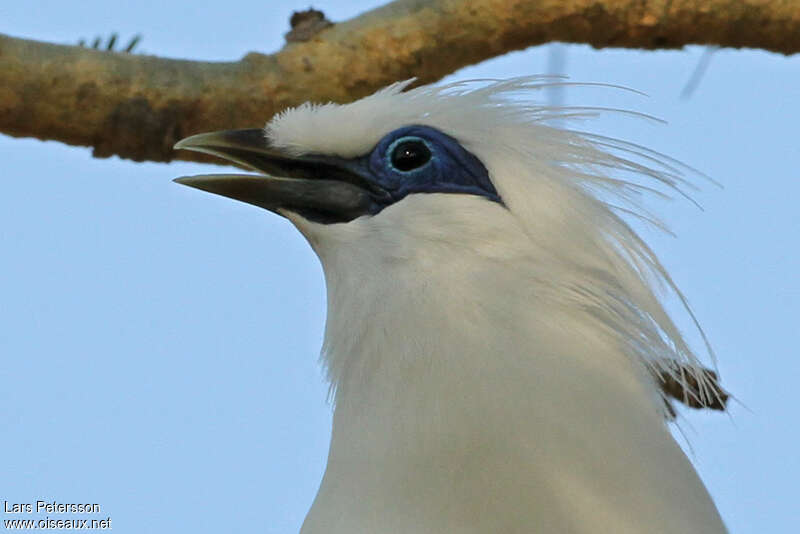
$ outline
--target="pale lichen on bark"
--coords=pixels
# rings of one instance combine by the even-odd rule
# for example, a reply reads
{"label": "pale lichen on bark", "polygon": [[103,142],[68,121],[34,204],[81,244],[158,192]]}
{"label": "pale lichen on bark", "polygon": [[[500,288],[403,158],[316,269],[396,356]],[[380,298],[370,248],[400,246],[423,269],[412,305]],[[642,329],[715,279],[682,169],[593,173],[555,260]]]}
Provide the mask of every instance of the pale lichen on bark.
{"label": "pale lichen on bark", "polygon": [[39,138],[92,147],[99,158],[113,155],[136,160],[168,161],[174,158],[205,159],[191,152],[173,153],[172,146],[179,138],[202,131],[263,125],[276,111],[307,101],[350,101],[397,80],[417,77],[420,83],[432,82],[460,68],[507,52],[552,41],[586,43],[596,47],[673,48],[693,44],[759,48],[787,54],[800,51],[800,3],[796,0],[541,0],[398,0],[349,20],[320,29],[270,55],[250,52],[241,61],[225,63],[196,62],[110,52],[24,40],[0,35],[0,132],[14,136]]}

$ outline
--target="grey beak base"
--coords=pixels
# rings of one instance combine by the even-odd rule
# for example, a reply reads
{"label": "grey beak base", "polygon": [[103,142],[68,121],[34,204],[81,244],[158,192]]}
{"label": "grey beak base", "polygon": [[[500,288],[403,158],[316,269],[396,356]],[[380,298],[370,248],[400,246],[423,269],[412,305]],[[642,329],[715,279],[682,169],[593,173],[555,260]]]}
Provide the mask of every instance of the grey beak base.
{"label": "grey beak base", "polygon": [[330,158],[323,161],[320,157],[293,156],[278,148],[270,146],[261,129],[244,129],[198,134],[179,141],[174,147],[215,155],[264,174],[254,175],[228,174],[191,176],[175,179],[177,183],[251,204],[278,213],[282,210],[289,210],[313,221],[324,223],[345,222],[375,211],[375,201],[368,190],[357,185],[363,182],[364,178],[354,174],[352,170],[332,164]]}

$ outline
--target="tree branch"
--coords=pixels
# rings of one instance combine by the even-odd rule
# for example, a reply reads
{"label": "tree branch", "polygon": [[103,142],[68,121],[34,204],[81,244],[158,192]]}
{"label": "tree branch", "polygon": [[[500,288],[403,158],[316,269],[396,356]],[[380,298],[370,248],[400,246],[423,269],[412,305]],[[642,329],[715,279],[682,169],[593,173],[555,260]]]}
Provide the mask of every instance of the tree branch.
{"label": "tree branch", "polygon": [[[292,42],[273,55],[251,53],[236,63],[206,63],[99,51],[12,38],[0,35],[0,131],[13,136],[28,136],[93,147],[95,157],[115,155],[136,160],[168,161],[178,156],[170,147],[180,138],[198,132],[224,128],[261,126],[278,110],[307,101],[351,101],[389,83],[416,75],[422,84],[434,81],[457,69],[514,50],[552,41],[587,43],[595,47],[675,48],[690,44],[761,48],[786,54],[800,52],[800,2],[794,0],[474,0],[399,0],[325,29],[303,42]],[[204,159],[184,150],[179,158]]]}

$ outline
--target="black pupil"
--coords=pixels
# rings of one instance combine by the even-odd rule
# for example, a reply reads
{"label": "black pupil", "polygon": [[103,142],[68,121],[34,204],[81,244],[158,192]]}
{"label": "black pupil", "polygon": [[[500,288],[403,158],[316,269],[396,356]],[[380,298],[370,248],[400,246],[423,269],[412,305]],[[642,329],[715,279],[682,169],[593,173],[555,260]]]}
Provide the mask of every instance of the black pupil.
{"label": "black pupil", "polygon": [[405,141],[397,145],[392,152],[391,159],[392,165],[397,169],[401,171],[409,171],[420,167],[427,163],[431,157],[430,151],[424,142],[420,141]]}

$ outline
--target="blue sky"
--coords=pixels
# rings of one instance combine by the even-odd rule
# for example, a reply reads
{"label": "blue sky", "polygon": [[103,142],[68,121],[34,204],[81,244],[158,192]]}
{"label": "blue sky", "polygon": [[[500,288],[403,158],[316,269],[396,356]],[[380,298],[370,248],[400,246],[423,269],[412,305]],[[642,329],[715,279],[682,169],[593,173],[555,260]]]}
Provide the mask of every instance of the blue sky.
{"label": "blue sky", "polygon": [[[92,158],[88,149],[0,136],[0,448],[0,501],[98,502],[118,532],[296,532],[315,494],[324,467],[330,428],[330,409],[317,359],[325,317],[322,273],[315,255],[287,221],[257,208],[189,190],[170,182],[174,176],[219,170],[188,163],[158,164]],[[678,97],[701,55],[702,48],[656,53],[568,46],[564,71],[575,81],[616,83],[646,92],[648,98],[606,89],[568,91],[566,103],[630,108],[666,119],[668,126],[610,116],[588,127],[665,152],[701,170],[723,184],[720,189],[698,178],[700,210],[683,200],[648,203],[668,222],[678,238],[644,232],[689,299],[717,353],[724,383],[738,398],[729,415],[685,413],[682,425],[692,449],[691,456],[733,533],[791,532],[798,525],[796,482],[800,476],[797,404],[800,242],[797,119],[800,114],[800,59],[756,51],[719,50],[691,100]],[[172,57],[232,61],[253,50],[269,52],[280,48],[291,10],[308,6],[289,1],[163,2],[113,3],[87,0],[81,3],[54,1],[0,3],[0,33],[67,44],[117,30],[123,39],[143,33],[142,52]],[[506,77],[546,72],[548,48],[536,47],[464,69],[449,78]],[[363,11],[367,2],[315,2],[335,21]]]}

